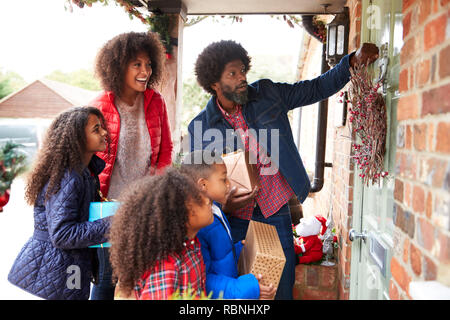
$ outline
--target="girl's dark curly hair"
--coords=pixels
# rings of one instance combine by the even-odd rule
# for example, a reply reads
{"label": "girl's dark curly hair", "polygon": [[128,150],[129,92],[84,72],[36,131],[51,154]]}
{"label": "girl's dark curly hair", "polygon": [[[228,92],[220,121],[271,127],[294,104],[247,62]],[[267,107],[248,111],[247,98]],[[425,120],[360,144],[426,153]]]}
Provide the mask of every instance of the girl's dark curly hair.
{"label": "girl's dark curly hair", "polygon": [[219,82],[226,64],[235,60],[241,60],[244,65],[247,72],[249,71],[251,67],[250,63],[251,59],[248,55],[247,51],[239,44],[231,40],[224,40],[212,43],[203,50],[198,57],[195,66],[195,71],[198,83],[202,86],[204,90],[213,95],[217,95],[211,87],[212,84]]}
{"label": "girl's dark curly hair", "polygon": [[192,202],[202,206],[204,199],[201,192],[191,178],[181,173],[176,168],[170,168],[162,175],[145,177],[132,184],[120,197],[121,204],[113,219],[108,238],[111,244],[110,253],[110,259],[113,270],[113,277],[119,280],[121,289],[124,293],[129,294],[139,279],[148,269],[152,268],[157,260],[164,259],[171,253],[181,253],[187,232],[188,212],[187,204]]}
{"label": "girl's dark curly hair", "polygon": [[[46,201],[60,190],[60,183],[66,170],[75,170],[81,174],[83,167],[82,158],[84,154],[86,146],[86,140],[85,129],[88,122],[89,115],[96,115],[100,120],[104,129],[107,130],[104,117],[99,109],[92,107],[74,107],[58,115],[51,124],[46,133],[46,136],[42,146],[39,151],[32,170],[28,177],[25,190],[25,198],[28,204],[34,205],[39,194],[48,182],[48,187],[46,191],[45,197]],[[108,136],[108,146],[109,144],[109,134]]]}
{"label": "girl's dark curly hair", "polygon": [[103,89],[107,91],[112,91],[116,95],[120,97],[124,82],[125,73],[129,62],[137,57],[140,52],[145,52],[148,56],[151,62],[152,68],[152,73],[148,82],[148,88],[152,88],[161,80],[164,61],[164,54],[165,50],[159,38],[158,34],[151,32],[143,32],[139,33],[135,32],[130,32],[118,35],[107,42],[100,50],[97,55],[95,65],[95,74],[100,79]]}

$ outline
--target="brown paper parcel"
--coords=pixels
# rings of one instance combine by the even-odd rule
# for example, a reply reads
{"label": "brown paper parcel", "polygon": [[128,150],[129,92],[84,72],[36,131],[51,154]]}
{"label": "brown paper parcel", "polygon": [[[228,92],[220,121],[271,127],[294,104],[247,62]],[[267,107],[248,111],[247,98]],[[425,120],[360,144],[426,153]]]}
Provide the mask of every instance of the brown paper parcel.
{"label": "brown paper parcel", "polygon": [[227,176],[230,183],[231,187],[235,186],[237,188],[236,195],[245,194],[250,192],[256,187],[254,186],[259,186],[259,177],[256,166],[255,164],[249,164],[249,153],[241,150],[237,150],[237,151],[225,154],[222,155],[222,158],[227,168]]}
{"label": "brown paper parcel", "polygon": [[239,275],[251,273],[256,276],[261,273],[262,277],[261,283],[268,286],[271,282],[277,288],[284,268],[286,260],[277,232],[275,226],[251,220],[247,232],[244,246],[239,257],[238,265]]}

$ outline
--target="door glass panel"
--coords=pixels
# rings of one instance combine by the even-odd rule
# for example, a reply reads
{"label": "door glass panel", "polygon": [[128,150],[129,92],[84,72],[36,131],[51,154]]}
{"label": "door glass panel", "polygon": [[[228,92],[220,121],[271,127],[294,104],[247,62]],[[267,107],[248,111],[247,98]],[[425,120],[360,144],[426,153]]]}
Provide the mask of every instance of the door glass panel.
{"label": "door glass panel", "polygon": [[[387,43],[387,55],[389,59],[387,70],[384,96],[386,104],[387,120],[386,149],[384,161],[384,171],[388,171],[390,178],[382,180],[380,184],[366,186],[355,182],[355,188],[362,188],[360,193],[355,191],[355,195],[359,194],[359,205],[355,205],[358,211],[360,222],[360,232],[367,231],[367,240],[358,244],[360,246],[359,257],[354,257],[360,260],[356,269],[358,274],[356,287],[357,295],[351,295],[357,299],[385,299],[389,297],[390,265],[393,243],[392,238],[394,227],[393,219],[394,201],[394,182],[397,118],[396,114],[398,95],[398,83],[400,63],[399,58],[402,42],[402,18],[401,1],[383,0],[366,0],[362,8],[367,8],[365,15],[366,22],[363,23],[364,42],[373,42],[379,47]],[[380,74],[378,61],[373,64],[374,79],[378,79]],[[364,31],[364,27],[370,28]],[[379,56],[382,58],[382,51]],[[359,172],[354,175],[358,176]]]}

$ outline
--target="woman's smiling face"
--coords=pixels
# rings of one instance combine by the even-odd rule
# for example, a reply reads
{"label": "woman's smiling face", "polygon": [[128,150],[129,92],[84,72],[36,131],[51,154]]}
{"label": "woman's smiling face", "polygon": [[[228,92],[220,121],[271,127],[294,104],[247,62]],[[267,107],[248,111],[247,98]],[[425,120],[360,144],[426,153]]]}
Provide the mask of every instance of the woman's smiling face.
{"label": "woman's smiling face", "polygon": [[142,52],[137,54],[136,59],[133,59],[129,62],[125,72],[124,87],[121,94],[126,95],[131,94],[139,92],[143,92],[146,90],[148,82],[152,73],[151,61],[146,53]]}

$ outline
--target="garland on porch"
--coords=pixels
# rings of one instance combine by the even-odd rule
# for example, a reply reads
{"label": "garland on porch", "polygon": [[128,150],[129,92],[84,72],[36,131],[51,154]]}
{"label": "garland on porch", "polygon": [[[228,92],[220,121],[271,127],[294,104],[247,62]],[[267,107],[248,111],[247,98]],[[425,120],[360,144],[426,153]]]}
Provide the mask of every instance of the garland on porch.
{"label": "garland on porch", "polygon": [[357,66],[350,68],[351,78],[351,82],[348,102],[352,105],[349,109],[351,128],[362,143],[352,143],[354,154],[352,157],[361,172],[359,176],[368,187],[370,180],[373,185],[381,182],[381,178],[388,176],[388,172],[384,170],[384,157],[386,149],[387,116],[385,102],[382,94],[377,92],[382,82],[374,83],[371,75],[366,66]]}
{"label": "garland on porch", "polygon": [[[138,18],[143,24],[148,25],[149,30],[159,34],[166,51],[166,58],[171,59],[173,47],[178,45],[177,40],[170,36],[170,28],[171,20],[170,15],[165,14],[158,10],[144,14],[137,9],[136,0],[66,0],[65,8],[71,12],[73,12],[72,2],[80,8],[84,8],[84,6],[92,7],[92,4],[97,3],[101,3],[107,6],[109,1],[113,1],[123,7],[129,15],[130,19],[134,17]],[[282,19],[292,28],[296,25],[301,26],[301,19],[295,15],[283,15]],[[325,43],[326,33],[325,23],[319,20],[314,20],[314,22],[317,27],[317,36],[321,38]],[[216,21],[216,16],[212,16],[189,17],[184,26],[191,26],[209,17],[212,17]],[[222,15],[219,17],[232,19],[232,22],[243,22],[242,16],[230,15],[226,16]],[[270,15],[274,18],[281,19],[279,16]]]}

